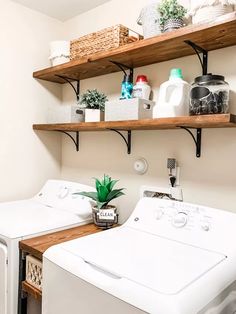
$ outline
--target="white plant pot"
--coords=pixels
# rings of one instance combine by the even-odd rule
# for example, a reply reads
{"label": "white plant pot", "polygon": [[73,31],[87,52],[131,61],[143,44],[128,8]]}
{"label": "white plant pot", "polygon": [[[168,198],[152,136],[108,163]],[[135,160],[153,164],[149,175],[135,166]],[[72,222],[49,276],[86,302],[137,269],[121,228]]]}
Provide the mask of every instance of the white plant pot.
{"label": "white plant pot", "polygon": [[99,109],[85,109],[85,122],[96,122],[103,121],[104,119],[104,112],[103,112]]}

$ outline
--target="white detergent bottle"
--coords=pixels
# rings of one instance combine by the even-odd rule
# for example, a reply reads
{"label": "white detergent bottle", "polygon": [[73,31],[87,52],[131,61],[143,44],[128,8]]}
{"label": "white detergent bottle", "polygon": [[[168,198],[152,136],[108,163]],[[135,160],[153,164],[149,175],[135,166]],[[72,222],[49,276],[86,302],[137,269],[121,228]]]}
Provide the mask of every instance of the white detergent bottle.
{"label": "white detergent bottle", "polygon": [[161,84],[160,89],[159,95],[157,103],[154,107],[153,112],[153,118],[170,117],[184,116],[189,115],[189,102],[190,84],[183,80],[182,70],[178,68],[172,69],[170,75],[169,80]]}

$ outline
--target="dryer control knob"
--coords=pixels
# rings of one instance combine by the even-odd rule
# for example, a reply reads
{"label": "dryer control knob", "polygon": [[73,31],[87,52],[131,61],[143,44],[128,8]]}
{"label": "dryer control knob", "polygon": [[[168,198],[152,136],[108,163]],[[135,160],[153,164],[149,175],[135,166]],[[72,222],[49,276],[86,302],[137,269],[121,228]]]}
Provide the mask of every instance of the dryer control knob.
{"label": "dryer control knob", "polygon": [[156,220],[160,220],[162,217],[164,213],[163,210],[159,208],[160,209],[157,209],[155,213],[156,219]]}
{"label": "dryer control knob", "polygon": [[183,212],[180,212],[178,213],[173,217],[172,222],[173,226],[177,228],[181,228],[185,226],[186,225],[188,220],[188,216],[187,214]]}
{"label": "dryer control knob", "polygon": [[210,226],[208,222],[202,222],[201,225],[202,230],[207,231],[211,230],[210,229]]}

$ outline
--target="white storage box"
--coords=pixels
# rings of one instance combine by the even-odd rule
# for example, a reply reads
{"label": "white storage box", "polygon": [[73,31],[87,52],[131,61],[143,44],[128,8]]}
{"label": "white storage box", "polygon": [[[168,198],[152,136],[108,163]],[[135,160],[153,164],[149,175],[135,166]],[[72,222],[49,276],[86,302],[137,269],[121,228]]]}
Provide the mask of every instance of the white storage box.
{"label": "white storage box", "polygon": [[111,101],[105,103],[105,121],[112,121],[131,120],[148,119],[152,119],[152,115],[153,109],[155,102],[148,100],[136,98],[131,99]]}
{"label": "white storage box", "polygon": [[29,255],[27,255],[26,258],[26,281],[31,285],[40,290],[42,290],[42,262],[39,260]]}

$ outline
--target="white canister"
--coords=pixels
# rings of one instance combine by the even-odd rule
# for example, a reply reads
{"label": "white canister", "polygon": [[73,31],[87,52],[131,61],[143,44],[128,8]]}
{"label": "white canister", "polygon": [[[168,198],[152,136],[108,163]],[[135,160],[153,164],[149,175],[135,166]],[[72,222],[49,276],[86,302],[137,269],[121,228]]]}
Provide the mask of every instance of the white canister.
{"label": "white canister", "polygon": [[68,41],[54,41],[50,43],[50,55],[49,59],[51,60],[52,66],[58,65],[70,61],[70,42]]}
{"label": "white canister", "polygon": [[151,91],[151,87],[148,84],[148,80],[146,76],[144,75],[138,75],[136,81],[136,83],[133,88],[133,98],[137,98],[149,100]]}
{"label": "white canister", "polygon": [[159,21],[160,15],[159,17],[158,7],[158,3],[153,3],[148,5],[143,8],[137,21],[138,25],[142,25],[144,38],[149,38],[161,34],[161,29]]}

